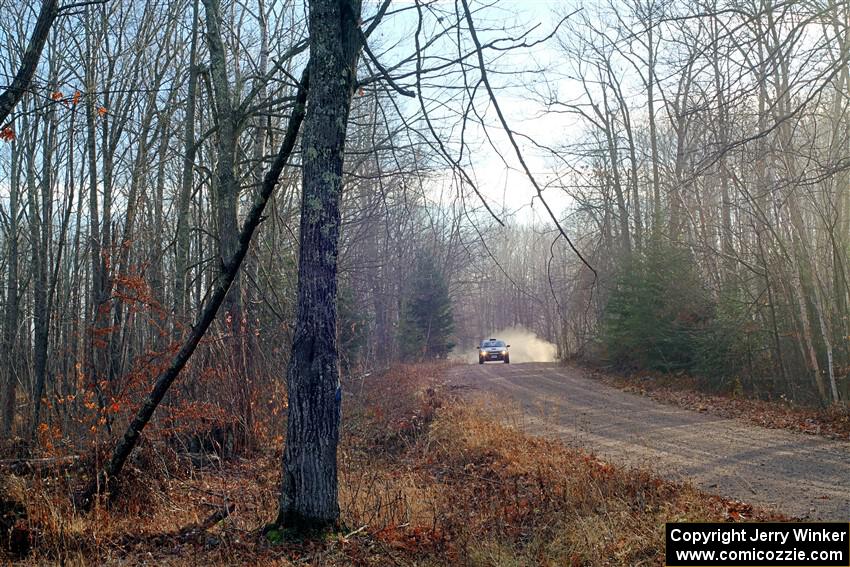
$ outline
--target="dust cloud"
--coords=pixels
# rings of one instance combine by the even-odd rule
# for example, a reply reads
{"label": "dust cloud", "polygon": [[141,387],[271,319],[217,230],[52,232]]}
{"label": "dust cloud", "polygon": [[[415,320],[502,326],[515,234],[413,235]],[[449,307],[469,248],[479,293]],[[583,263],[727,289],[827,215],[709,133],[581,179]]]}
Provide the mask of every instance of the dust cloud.
{"label": "dust cloud", "polygon": [[[489,338],[496,338],[504,341],[510,345],[510,357],[511,363],[535,362],[556,362],[557,348],[554,344],[539,338],[533,333],[522,327],[508,327],[482,337],[482,339]],[[470,363],[478,363],[478,357],[477,345],[472,345],[467,348],[453,351],[448,358],[455,361]]]}

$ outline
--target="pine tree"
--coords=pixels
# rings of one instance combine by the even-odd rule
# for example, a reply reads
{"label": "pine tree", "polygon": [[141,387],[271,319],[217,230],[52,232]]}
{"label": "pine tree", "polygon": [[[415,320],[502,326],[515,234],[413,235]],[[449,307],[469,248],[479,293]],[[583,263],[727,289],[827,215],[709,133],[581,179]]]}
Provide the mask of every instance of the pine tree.
{"label": "pine tree", "polygon": [[423,258],[418,264],[413,279],[413,285],[404,303],[399,329],[399,342],[402,358],[406,360],[419,360],[439,358],[445,358],[454,345],[451,339],[454,328],[453,312],[447,285],[443,276],[430,258]]}
{"label": "pine tree", "polygon": [[368,341],[368,332],[370,320],[367,314],[361,309],[350,283],[344,281],[340,287],[337,299],[337,313],[338,347],[340,355],[341,368],[346,375],[359,363]]}
{"label": "pine tree", "polygon": [[624,264],[606,308],[602,337],[611,361],[620,367],[658,370],[666,372],[681,370],[692,371],[697,361],[698,340],[712,314],[712,307],[706,296],[694,267],[694,262],[688,251],[669,244],[650,241],[644,254]]}

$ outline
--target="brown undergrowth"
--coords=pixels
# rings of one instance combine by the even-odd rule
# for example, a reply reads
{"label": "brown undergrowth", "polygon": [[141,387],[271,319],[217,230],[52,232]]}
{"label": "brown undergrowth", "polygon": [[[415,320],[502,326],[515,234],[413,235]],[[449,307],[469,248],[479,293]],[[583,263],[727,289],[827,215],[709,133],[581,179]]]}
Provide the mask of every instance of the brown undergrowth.
{"label": "brown undergrowth", "polygon": [[120,498],[109,510],[101,506],[89,515],[75,514],[68,494],[76,482],[74,468],[3,477],[5,514],[17,520],[5,523],[6,532],[24,536],[33,546],[21,564],[224,565],[656,565],[663,563],[663,522],[675,520],[731,521],[772,518],[746,505],[709,496],[690,487],[662,481],[646,472],[625,470],[558,443],[529,437],[489,417],[478,407],[461,402],[441,383],[444,365],[409,365],[347,381],[345,389],[343,442],[339,451],[341,530],[310,540],[262,536],[260,529],[275,514],[280,448],[274,439],[263,440],[268,449],[250,458],[214,462],[201,469],[165,448],[147,444],[134,462]]}
{"label": "brown undergrowth", "polygon": [[748,398],[739,392],[709,393],[700,390],[700,382],[694,378],[686,375],[676,375],[648,372],[641,372],[627,375],[607,372],[589,368],[590,375],[607,384],[626,391],[649,397],[657,401],[690,410],[735,419],[741,419],[762,427],[787,430],[841,440],[850,440],[850,408],[845,404],[834,404],[827,408],[818,408],[797,404],[782,398],[771,401]]}

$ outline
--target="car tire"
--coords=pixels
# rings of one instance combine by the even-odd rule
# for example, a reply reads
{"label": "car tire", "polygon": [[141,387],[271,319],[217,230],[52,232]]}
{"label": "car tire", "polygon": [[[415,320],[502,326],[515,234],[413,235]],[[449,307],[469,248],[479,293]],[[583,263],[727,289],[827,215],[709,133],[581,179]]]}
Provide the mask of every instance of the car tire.
{"label": "car tire", "polygon": [[484,364],[484,360],[483,359],[479,357],[479,364],[482,365]]}
{"label": "car tire", "polygon": [[509,364],[510,363],[510,359],[509,356],[505,356],[507,357],[504,357],[504,362],[505,364]]}

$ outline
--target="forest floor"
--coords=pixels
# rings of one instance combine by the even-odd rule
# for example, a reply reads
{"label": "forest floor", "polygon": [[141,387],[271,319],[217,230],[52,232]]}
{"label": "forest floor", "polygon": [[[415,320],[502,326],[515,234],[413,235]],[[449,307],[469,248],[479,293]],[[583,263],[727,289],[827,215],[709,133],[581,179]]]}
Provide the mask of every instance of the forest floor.
{"label": "forest floor", "polygon": [[723,521],[783,519],[780,515],[700,491],[689,484],[667,481],[646,470],[619,467],[582,449],[527,434],[505,423],[503,409],[490,402],[486,408],[459,398],[457,385],[444,379],[456,371],[443,366],[400,366],[346,385],[344,428],[339,455],[341,530],[315,539],[298,539],[286,533],[261,534],[262,526],[275,515],[281,440],[267,440],[268,451],[195,469],[156,443],[147,443],[133,462],[120,495],[110,508],[100,507],[87,516],[73,511],[69,495],[80,479],[43,468],[39,474],[3,475],[3,517],[20,551],[30,539],[33,547],[20,564],[209,565],[658,565],[663,564],[663,533],[665,521]]}
{"label": "forest floor", "polygon": [[[451,383],[466,390],[468,398],[485,407],[494,400],[491,414],[527,433],[551,437],[572,446],[594,450],[613,463],[647,468],[667,479],[693,482],[700,489],[778,510],[794,517],[842,521],[850,516],[850,487],[845,482],[850,474],[850,442],[803,434],[789,425],[803,422],[805,413],[794,413],[793,408],[773,407],[766,403],[718,398],[683,390],[662,400],[688,400],[693,409],[664,404],[646,395],[630,392],[592,379],[590,371],[574,366],[536,364],[499,364],[456,366],[451,373]],[[778,423],[783,415],[790,427],[780,429],[763,426]],[[504,410],[507,404],[513,404],[513,411]]]}

